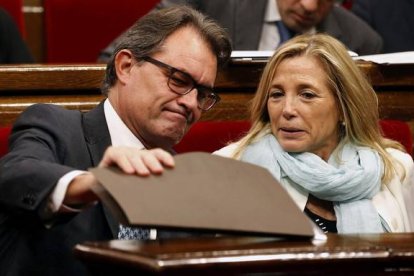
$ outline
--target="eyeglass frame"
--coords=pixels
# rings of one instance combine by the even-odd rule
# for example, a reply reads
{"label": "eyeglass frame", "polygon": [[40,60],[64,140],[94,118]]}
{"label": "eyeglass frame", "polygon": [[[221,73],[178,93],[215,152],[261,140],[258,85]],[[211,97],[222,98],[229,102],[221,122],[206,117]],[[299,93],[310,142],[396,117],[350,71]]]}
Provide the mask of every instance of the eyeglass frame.
{"label": "eyeglass frame", "polygon": [[[198,90],[197,91],[197,100],[198,106],[201,110],[205,111],[209,110],[221,100],[220,96],[214,92],[213,88],[208,87],[197,83],[191,75],[181,70],[160,61],[149,56],[145,56],[141,58],[141,59],[154,65],[160,68],[168,69],[168,77],[167,84],[170,89],[175,93],[179,95],[185,95],[189,93],[194,89]],[[188,90],[183,93],[178,92],[172,88],[170,84],[171,78],[176,71],[185,76],[190,80],[192,84]],[[213,96],[213,101],[211,105],[203,108],[200,103],[198,96],[201,95],[200,92],[205,96],[203,99],[208,99],[209,96]]]}

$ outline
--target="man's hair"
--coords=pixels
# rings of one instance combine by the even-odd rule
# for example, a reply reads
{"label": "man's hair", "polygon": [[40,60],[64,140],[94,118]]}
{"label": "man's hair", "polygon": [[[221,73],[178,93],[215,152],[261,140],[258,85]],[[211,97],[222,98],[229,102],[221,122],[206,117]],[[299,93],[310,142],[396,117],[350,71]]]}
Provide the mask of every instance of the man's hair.
{"label": "man's hair", "polygon": [[117,79],[115,67],[115,57],[118,52],[124,49],[130,50],[136,60],[140,60],[144,57],[158,52],[166,39],[170,35],[177,30],[183,27],[191,27],[198,32],[200,36],[208,45],[217,58],[217,66],[221,67],[229,60],[232,49],[229,37],[225,30],[214,21],[201,13],[187,6],[176,6],[151,12],[140,19],[125,33],[118,43],[107,65],[105,77],[102,86],[102,93],[107,95],[110,87],[114,85]]}
{"label": "man's hair", "polygon": [[288,41],[277,50],[264,69],[258,88],[250,106],[252,126],[247,135],[242,138],[233,157],[238,158],[247,146],[266,133],[271,131],[270,121],[267,104],[270,89],[277,70],[282,61],[293,58],[302,56],[316,58],[322,65],[330,88],[336,99],[341,118],[344,124],[338,124],[342,140],[362,146],[366,146],[377,150],[384,161],[384,180],[390,180],[394,167],[392,160],[385,148],[392,147],[404,150],[398,142],[387,139],[382,136],[379,125],[378,99],[376,94],[366,77],[351,58],[346,48],[341,42],[326,34],[317,34],[313,35],[300,35]]}

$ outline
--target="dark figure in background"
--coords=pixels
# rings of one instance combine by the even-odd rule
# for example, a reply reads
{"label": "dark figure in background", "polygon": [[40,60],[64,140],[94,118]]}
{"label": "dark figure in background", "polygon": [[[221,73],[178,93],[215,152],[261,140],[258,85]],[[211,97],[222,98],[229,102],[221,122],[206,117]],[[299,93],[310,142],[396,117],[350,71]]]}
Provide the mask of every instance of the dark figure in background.
{"label": "dark figure in background", "polygon": [[382,0],[354,0],[352,7],[353,12],[368,23],[383,39],[383,52],[387,53],[407,51],[414,51],[414,18],[413,14],[414,10],[414,0],[400,0],[396,1]]}
{"label": "dark figure in background", "polygon": [[[127,237],[122,235],[137,230],[121,226],[102,205],[90,188],[98,182],[86,169],[97,166],[117,166],[126,173],[144,176],[162,173],[164,166],[173,167],[175,162],[170,153],[172,148],[201,116],[202,112],[210,109],[220,98],[213,90],[218,68],[228,61],[231,51],[230,41],[222,28],[193,9],[181,6],[148,14],[137,22],[119,44],[112,59],[108,64],[102,91],[108,98],[88,113],[64,109],[54,105],[39,104],[29,107],[15,122],[10,139],[10,152],[0,160],[0,275],[82,275],[86,273],[84,266],[73,257],[72,250],[75,245],[87,241],[108,240]],[[174,234],[182,236],[186,233],[167,233],[153,229],[141,229],[138,234],[148,233],[149,238],[166,238]]]}
{"label": "dark figure in background", "polygon": [[34,62],[33,58],[27,46],[23,40],[17,27],[13,19],[5,10],[0,7],[0,64],[30,63]]}
{"label": "dark figure in background", "polygon": [[[155,9],[159,9],[179,4],[186,4],[212,17],[228,31],[233,43],[234,50],[274,50],[287,39],[296,34],[321,32],[326,33],[340,40],[350,50],[360,55],[375,54],[380,53],[382,46],[381,38],[369,25],[349,11],[339,5],[335,5],[335,0],[227,0],[162,0]],[[119,38],[102,51],[98,60],[102,62],[107,62]]]}

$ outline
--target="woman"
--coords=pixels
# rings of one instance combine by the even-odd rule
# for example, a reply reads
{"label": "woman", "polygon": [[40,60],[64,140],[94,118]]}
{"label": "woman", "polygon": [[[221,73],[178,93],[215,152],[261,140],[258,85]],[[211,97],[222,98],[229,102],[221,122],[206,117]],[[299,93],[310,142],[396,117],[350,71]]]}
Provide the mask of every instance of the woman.
{"label": "woman", "polygon": [[296,36],[278,49],[265,68],[251,107],[252,126],[247,135],[239,141],[214,153],[224,156],[228,156],[265,167],[279,180],[302,210],[326,232],[353,233],[404,232],[413,230],[412,212],[414,203],[412,188],[414,183],[413,168],[414,164],[411,156],[403,152],[403,147],[397,142],[385,138],[380,134],[377,98],[371,86],[350,57],[345,47],[337,40],[326,34]]}

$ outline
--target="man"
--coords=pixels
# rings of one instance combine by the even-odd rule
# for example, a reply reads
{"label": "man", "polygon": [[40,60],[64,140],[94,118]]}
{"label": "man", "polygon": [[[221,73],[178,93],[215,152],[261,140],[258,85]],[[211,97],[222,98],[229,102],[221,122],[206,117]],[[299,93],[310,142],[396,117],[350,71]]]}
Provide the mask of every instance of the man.
{"label": "man", "polygon": [[178,142],[193,123],[199,119],[203,110],[209,110],[218,100],[218,96],[212,91],[218,68],[228,60],[231,50],[230,42],[224,30],[216,24],[199,13],[187,7],[176,7],[149,14],[134,25],[120,43],[108,65],[103,87],[107,99],[97,107],[86,114],[67,110],[51,105],[35,105],[27,109],[15,123],[10,141],[10,152],[0,162],[0,203],[2,207],[0,213],[0,275],[79,275],[85,273],[85,267],[71,254],[75,244],[90,240],[107,240],[116,238],[126,230],[119,225],[91,191],[90,187],[96,183],[94,176],[86,171],[89,167],[116,165],[126,173],[142,175],[153,173],[162,173],[163,166],[174,167],[174,161],[170,154],[172,146]]}
{"label": "man", "polygon": [[[345,44],[349,50],[353,51],[360,55],[375,54],[381,52],[382,42],[381,37],[362,20],[341,6],[335,4],[335,0],[230,0],[226,1],[216,0],[163,0],[155,7],[157,9],[179,4],[187,4],[217,20],[230,34],[234,50],[273,50],[285,40],[296,34],[318,32],[326,33],[336,38]],[[99,61],[107,62],[119,38],[100,53]]]}

